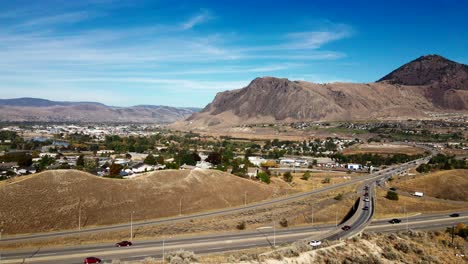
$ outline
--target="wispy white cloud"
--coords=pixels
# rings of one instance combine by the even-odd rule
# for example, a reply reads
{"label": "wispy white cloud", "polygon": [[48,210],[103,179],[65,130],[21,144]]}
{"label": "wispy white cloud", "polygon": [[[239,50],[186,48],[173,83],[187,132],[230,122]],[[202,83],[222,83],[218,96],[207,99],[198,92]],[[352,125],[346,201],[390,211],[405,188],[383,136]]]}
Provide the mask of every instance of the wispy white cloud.
{"label": "wispy white cloud", "polygon": [[347,25],[339,24],[330,29],[315,31],[302,32],[292,33],[287,36],[292,40],[290,48],[295,49],[317,49],[328,43],[350,37],[353,33],[353,29]]}
{"label": "wispy white cloud", "polygon": [[41,17],[28,20],[21,23],[16,26],[22,28],[39,27],[64,24],[71,24],[79,22],[88,19],[94,15],[89,12],[85,11],[80,11],[76,12],[72,12]]}
{"label": "wispy white cloud", "polygon": [[193,16],[183,23],[181,24],[181,28],[185,30],[190,29],[202,23],[203,23],[212,18],[211,12],[208,12],[210,11],[204,9],[199,13]]}

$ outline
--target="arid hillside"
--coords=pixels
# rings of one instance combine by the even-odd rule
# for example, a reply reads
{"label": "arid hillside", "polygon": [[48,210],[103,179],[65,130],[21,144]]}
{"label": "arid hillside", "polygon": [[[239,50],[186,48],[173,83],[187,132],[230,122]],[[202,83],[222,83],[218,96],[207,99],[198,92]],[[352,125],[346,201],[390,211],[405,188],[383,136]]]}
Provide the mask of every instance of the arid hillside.
{"label": "arid hillside", "polygon": [[395,187],[408,192],[416,192],[414,191],[424,192],[428,196],[444,199],[460,201],[468,201],[468,170],[464,169],[452,170],[440,171],[419,176],[412,179],[403,179],[394,184]]}
{"label": "arid hillside", "polygon": [[121,223],[130,221],[130,212],[134,211],[134,221],[179,215],[181,209],[182,214],[186,214],[220,208],[243,205],[244,201],[244,195],[246,191],[248,202],[260,201],[276,196],[283,195],[291,190],[284,185],[278,184],[267,185],[248,180],[229,174],[212,170],[177,170],[159,171],[132,179],[114,179],[102,178],[78,171],[70,170],[46,171],[36,175],[27,176],[0,183],[0,217],[4,222],[4,233],[11,234],[77,228],[78,224],[79,209],[81,206],[82,226],[89,226]]}
{"label": "arid hillside", "polygon": [[95,122],[118,123],[122,122],[139,123],[169,123],[184,119],[200,109],[193,108],[182,108],[165,106],[143,105],[128,107],[115,107],[93,102],[60,102],[34,98],[18,98],[14,99],[0,99],[0,121],[55,122]]}
{"label": "arid hillside", "polygon": [[270,77],[257,78],[244,88],[218,93],[214,100],[200,112],[194,114],[185,121],[173,126],[176,127],[187,126],[191,128],[205,129],[215,127],[226,127],[246,124],[303,121],[330,121],[388,119],[399,120],[411,118],[429,118],[431,112],[439,112],[468,111],[468,69],[467,65],[456,63],[439,56],[429,55],[420,58],[405,65],[377,82],[371,83],[333,83],[321,84]]}

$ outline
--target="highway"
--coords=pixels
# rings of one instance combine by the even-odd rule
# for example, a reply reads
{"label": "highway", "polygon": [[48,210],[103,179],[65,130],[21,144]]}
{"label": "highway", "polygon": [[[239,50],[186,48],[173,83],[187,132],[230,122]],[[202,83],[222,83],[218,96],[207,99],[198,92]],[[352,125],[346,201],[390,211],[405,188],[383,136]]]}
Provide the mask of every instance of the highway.
{"label": "highway", "polygon": [[[404,171],[407,169],[422,163],[427,162],[428,158],[423,158],[421,159],[398,165],[391,166],[385,169],[367,176],[354,178],[348,181],[332,185],[322,188],[292,195],[254,203],[243,206],[229,208],[194,214],[146,221],[136,222],[132,223],[134,228],[161,224],[175,223],[195,219],[225,215],[242,212],[249,210],[270,206],[281,203],[289,202],[310,196],[327,192],[350,185],[366,182],[378,181],[382,179],[391,177],[393,175]],[[90,233],[94,233],[108,231],[114,231],[127,229],[131,228],[129,223],[115,225],[86,228],[82,228],[81,230],[69,230],[53,232],[18,235],[13,235],[3,236],[2,243],[7,242],[12,242],[25,240],[51,238],[65,236]]]}
{"label": "highway", "polygon": [[[22,263],[24,259],[28,263],[44,264],[49,263],[81,263],[86,256],[97,256],[108,262],[113,259],[128,260],[134,260],[143,259],[149,256],[161,259],[163,252],[163,239],[158,240],[135,242],[134,246],[126,248],[117,248],[110,244],[106,244],[60,248],[15,251],[2,253],[2,264]],[[270,229],[254,231],[248,231],[236,233],[228,233],[212,235],[195,236],[180,238],[168,238],[164,240],[164,252],[168,252],[180,249],[193,251],[197,254],[203,254],[266,246],[273,246],[274,232]],[[406,229],[419,230],[442,229],[458,223],[468,223],[468,211],[463,211],[458,218],[449,217],[450,213],[421,215],[408,217],[408,223],[404,218],[400,224],[391,224],[386,220],[379,220],[371,222],[364,230],[371,232],[385,232],[402,231]],[[336,225],[320,225],[280,229],[275,232],[277,245],[293,242],[302,239],[319,237],[334,230]]]}
{"label": "highway", "polygon": [[[135,223],[134,227],[181,221],[197,218],[229,214],[290,201],[308,196],[313,194],[317,194],[361,182],[358,192],[360,194],[355,213],[344,223],[338,226],[323,225],[319,226],[282,229],[276,232],[261,230],[230,234],[221,234],[186,238],[168,239],[142,242],[128,248],[116,248],[108,244],[52,249],[39,249],[35,251],[24,251],[2,252],[2,263],[23,263],[26,259],[28,263],[82,263],[84,257],[95,255],[108,260],[117,259],[126,260],[143,259],[148,256],[161,257],[166,252],[182,248],[200,254],[263,246],[272,246],[272,236],[275,244],[288,243],[302,239],[308,239],[312,238],[319,239],[336,240],[351,237],[358,234],[370,224],[374,210],[374,200],[375,186],[393,176],[419,164],[427,162],[429,158],[423,158],[418,160],[394,166],[367,176],[354,179],[346,182],[307,192],[248,205],[243,207],[239,207],[185,216]],[[448,225],[468,220],[468,216],[463,215],[456,219],[440,219],[445,216],[419,216],[414,218],[414,222],[406,222],[404,226],[400,224],[394,225],[387,223],[374,224],[369,227],[372,231],[379,231],[408,229],[411,223],[411,228],[427,228],[426,222],[430,222],[432,226]],[[50,238],[81,233],[107,231],[129,228],[128,224],[91,228],[83,230],[47,233],[7,237],[2,243],[27,239]],[[350,226],[350,230],[341,230],[346,225]],[[365,191],[364,186],[369,186]],[[363,200],[369,198],[368,202]]]}

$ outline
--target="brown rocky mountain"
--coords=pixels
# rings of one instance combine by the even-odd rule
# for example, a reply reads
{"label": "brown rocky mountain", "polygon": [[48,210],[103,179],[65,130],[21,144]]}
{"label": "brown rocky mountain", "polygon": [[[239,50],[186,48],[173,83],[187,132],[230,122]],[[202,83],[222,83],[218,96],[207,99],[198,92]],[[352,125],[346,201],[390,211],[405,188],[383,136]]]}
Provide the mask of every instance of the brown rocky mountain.
{"label": "brown rocky mountain", "polygon": [[378,82],[387,82],[393,84],[420,86],[428,87],[425,94],[426,98],[431,101],[437,106],[453,109],[467,109],[466,99],[468,88],[468,65],[460,64],[437,55],[423,56],[413,61],[402,66],[379,80]]}
{"label": "brown rocky mountain", "polygon": [[0,121],[35,122],[95,122],[118,123],[169,123],[184,119],[200,109],[194,108],[182,108],[163,106],[143,105],[128,107],[115,107],[93,102],[60,102],[34,98],[18,98],[14,99],[0,99]]}
{"label": "brown rocky mountain", "polygon": [[186,120],[185,124],[195,128],[206,128],[216,126],[227,126],[254,123],[305,121],[325,121],[420,118],[427,117],[430,112],[463,111],[468,111],[468,84],[467,65],[459,64],[435,55],[431,55],[422,57],[403,66],[376,82],[372,83],[339,83],[319,84],[301,81],[293,81],[271,77],[258,78],[254,80],[245,88],[218,93],[213,101],[200,112],[194,114]]}

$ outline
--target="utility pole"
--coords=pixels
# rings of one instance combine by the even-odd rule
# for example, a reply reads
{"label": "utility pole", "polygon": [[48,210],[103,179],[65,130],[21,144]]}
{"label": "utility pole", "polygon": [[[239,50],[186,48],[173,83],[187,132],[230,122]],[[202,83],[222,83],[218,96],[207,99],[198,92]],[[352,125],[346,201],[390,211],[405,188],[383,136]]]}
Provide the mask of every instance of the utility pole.
{"label": "utility pole", "polygon": [[245,190],[244,197],[244,206],[246,206],[247,202],[247,193]]}
{"label": "utility pole", "polygon": [[337,228],[337,211],[335,211],[335,225]]}
{"label": "utility pole", "polygon": [[[3,220],[2,222],[2,226],[0,230],[0,243],[2,239],[2,234],[4,230],[3,227]],[[2,255],[0,250],[0,264],[2,263]]]}
{"label": "utility pole", "polygon": [[165,237],[163,237],[163,242],[162,247],[163,247],[162,262],[164,264],[165,262]]}
{"label": "utility pole", "polygon": [[274,217],[273,219],[273,226],[274,234],[273,243],[273,247],[276,248],[276,222]]}
{"label": "utility pole", "polygon": [[406,221],[406,232],[408,232],[408,218],[406,208],[406,201],[404,204],[404,209]]}
{"label": "utility pole", "polygon": [[133,217],[134,211],[131,211],[131,223],[130,228],[131,226],[130,231],[130,241],[132,241],[133,237]]}
{"label": "utility pole", "polygon": [[311,209],[312,211],[311,218],[312,216],[311,221],[312,226],[314,222],[314,211],[313,204],[311,204]]}
{"label": "utility pole", "polygon": [[452,229],[452,245],[454,248],[454,227],[455,227],[453,224]]}
{"label": "utility pole", "polygon": [[179,216],[183,215],[182,214],[182,198],[184,197],[181,197],[179,203]]}
{"label": "utility pole", "polygon": [[81,230],[81,198],[79,201],[79,206],[78,211],[79,209],[78,216],[79,216],[78,219],[78,230]]}

